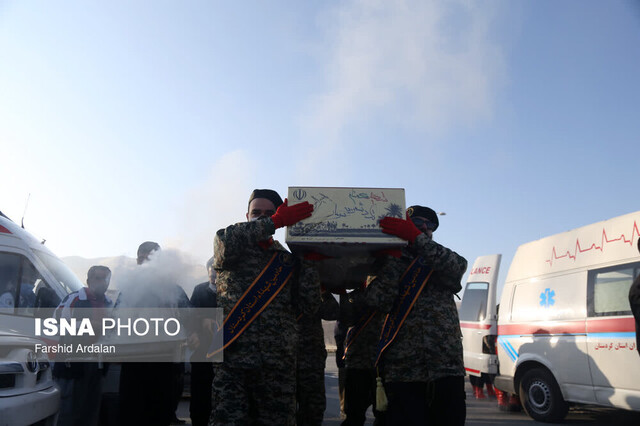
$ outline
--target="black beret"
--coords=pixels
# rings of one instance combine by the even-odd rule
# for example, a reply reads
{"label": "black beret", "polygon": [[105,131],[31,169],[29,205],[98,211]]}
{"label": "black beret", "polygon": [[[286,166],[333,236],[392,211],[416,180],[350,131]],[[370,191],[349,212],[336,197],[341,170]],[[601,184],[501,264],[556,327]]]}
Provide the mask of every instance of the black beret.
{"label": "black beret", "polygon": [[249,199],[248,206],[252,201],[257,198],[262,198],[267,199],[273,203],[276,209],[283,203],[283,201],[276,191],[268,189],[255,189],[252,193]]}
{"label": "black beret", "polygon": [[156,250],[160,249],[160,247],[158,243],[150,241],[146,241],[139,246],[137,253],[138,258],[145,256]]}
{"label": "black beret", "polygon": [[417,217],[422,217],[432,222],[435,226],[433,229],[434,232],[438,227],[439,223],[438,217],[435,211],[428,207],[416,205],[407,208],[407,214],[409,218],[416,216]]}
{"label": "black beret", "polygon": [[147,241],[143,243],[138,247],[137,256],[137,264],[140,265],[147,261],[150,254],[155,251],[160,249],[160,245],[158,243],[151,241]]}

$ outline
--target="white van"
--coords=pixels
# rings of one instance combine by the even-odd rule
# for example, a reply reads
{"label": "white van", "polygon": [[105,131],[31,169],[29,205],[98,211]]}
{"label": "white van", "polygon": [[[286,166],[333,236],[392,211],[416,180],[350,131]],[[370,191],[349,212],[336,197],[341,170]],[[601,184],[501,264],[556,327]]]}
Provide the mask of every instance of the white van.
{"label": "white van", "polygon": [[459,310],[460,325],[463,336],[464,364],[468,375],[479,376],[483,373],[488,374],[497,374],[498,360],[495,348],[497,333],[496,291],[501,254],[477,257],[470,271]]}
{"label": "white van", "polygon": [[40,425],[54,425],[60,401],[60,392],[54,385],[49,361],[45,358],[39,358],[33,351],[34,343],[39,342],[31,337],[18,335],[14,331],[3,328],[2,324],[7,324],[8,316],[13,320],[19,320],[18,316],[27,318],[37,313],[39,308],[54,308],[63,297],[83,286],[79,280],[66,266],[61,260],[30,234],[0,213],[0,426],[9,425],[28,425],[36,423]]}
{"label": "white van", "polygon": [[640,357],[635,346],[635,323],[629,307],[628,292],[631,284],[640,271],[640,257],[636,247],[640,224],[640,211],[527,243],[519,247],[512,261],[502,293],[498,323],[498,345],[499,371],[494,383],[498,389],[519,394],[524,409],[535,420],[549,422],[560,421],[566,414],[570,403],[593,404],[640,411]]}

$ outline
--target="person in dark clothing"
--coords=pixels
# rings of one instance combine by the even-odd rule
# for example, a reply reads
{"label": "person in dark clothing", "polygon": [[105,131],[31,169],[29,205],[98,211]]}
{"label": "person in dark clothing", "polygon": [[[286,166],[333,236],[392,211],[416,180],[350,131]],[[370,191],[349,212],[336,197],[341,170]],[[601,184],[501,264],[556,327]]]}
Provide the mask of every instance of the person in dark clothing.
{"label": "person in dark clothing", "polygon": [[[156,426],[168,425],[172,423],[186,423],[176,418],[175,411],[182,393],[184,364],[167,362],[127,362],[122,364],[120,376],[119,395],[120,424],[135,426],[143,425]],[[120,294],[115,307],[144,308],[169,307],[185,308],[190,306],[189,300],[183,289],[176,284],[168,283],[145,283],[146,288],[136,290],[147,297],[143,300],[135,298],[127,301],[126,290]],[[139,246],[137,254],[137,264],[141,265],[150,260],[150,255],[161,248],[156,242],[146,241]]]}
{"label": "person in dark clothing", "polygon": [[365,306],[363,296],[366,283],[360,288],[355,290],[347,295],[341,307],[341,322],[350,327],[345,342],[345,410],[346,418],[340,426],[361,426],[365,423],[367,409],[371,406],[375,417],[374,426],[381,426],[385,424],[384,413],[377,410],[376,401],[376,371],[375,364],[377,352],[377,347],[385,316]]}
{"label": "person in dark clothing", "polygon": [[[335,357],[336,365],[338,368],[338,385],[340,408],[340,414],[341,418],[345,418],[345,397],[344,393],[345,387],[345,362],[343,358],[345,350],[345,341],[348,330],[348,328],[339,318],[334,325],[334,336],[336,344],[336,350]],[[342,294],[341,296],[341,304],[342,302]]]}
{"label": "person in dark clothing", "polygon": [[[629,295],[629,299],[630,305],[633,315],[635,319],[636,339],[636,348],[640,355],[640,337],[638,334],[638,330],[640,330],[640,275],[636,277],[630,288]],[[640,237],[637,243],[638,250],[640,253]]]}
{"label": "person in dark clothing", "polygon": [[[194,350],[191,360],[191,394],[189,410],[192,423],[193,426],[207,426],[212,409],[211,398],[212,392],[213,370],[212,362],[194,362],[195,359],[200,360],[206,357],[207,348],[206,341],[207,333],[203,324],[198,324],[189,339],[189,344]],[[217,291],[215,283],[216,277],[216,272],[213,268],[213,257],[209,259],[206,265],[209,277],[209,281],[198,284],[194,289],[190,301],[193,308],[214,308],[217,306],[216,295]]]}
{"label": "person in dark clothing", "polygon": [[298,338],[297,349],[297,372],[296,376],[297,410],[296,414],[297,426],[321,426],[326,408],[325,383],[325,369],[327,353],[325,345],[322,320],[330,321],[338,319],[339,303],[329,291],[321,291],[321,304],[317,312],[312,315],[301,313],[297,320]]}

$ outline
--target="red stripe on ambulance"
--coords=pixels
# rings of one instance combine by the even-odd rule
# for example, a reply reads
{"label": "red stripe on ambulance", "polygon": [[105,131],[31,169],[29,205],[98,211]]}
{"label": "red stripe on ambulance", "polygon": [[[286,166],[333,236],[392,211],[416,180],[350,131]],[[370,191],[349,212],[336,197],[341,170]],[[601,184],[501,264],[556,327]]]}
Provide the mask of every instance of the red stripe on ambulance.
{"label": "red stripe on ambulance", "polygon": [[490,329],[491,325],[492,324],[485,324],[469,322],[460,322],[460,327],[462,328],[481,329]]}
{"label": "red stripe on ambulance", "polygon": [[535,323],[500,325],[498,327],[498,335],[550,335],[573,334],[586,334],[586,325],[584,320],[579,320],[577,321],[559,321]]}
{"label": "red stripe on ambulance", "polygon": [[623,318],[590,318],[585,321],[581,320],[575,321],[561,321],[521,324],[498,325],[498,335],[550,335],[573,334],[600,333],[629,332],[635,332],[635,323],[633,317],[625,317]]}

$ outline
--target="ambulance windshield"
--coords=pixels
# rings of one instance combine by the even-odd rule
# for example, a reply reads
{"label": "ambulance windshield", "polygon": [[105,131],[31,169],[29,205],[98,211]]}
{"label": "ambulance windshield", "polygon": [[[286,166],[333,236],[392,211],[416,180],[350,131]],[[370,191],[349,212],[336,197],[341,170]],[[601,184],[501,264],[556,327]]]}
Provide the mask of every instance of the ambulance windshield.
{"label": "ambulance windshield", "polygon": [[62,286],[67,294],[78,290],[84,286],[78,278],[62,261],[55,257],[39,250],[33,250],[37,256],[45,265],[49,271],[53,274],[56,279]]}

